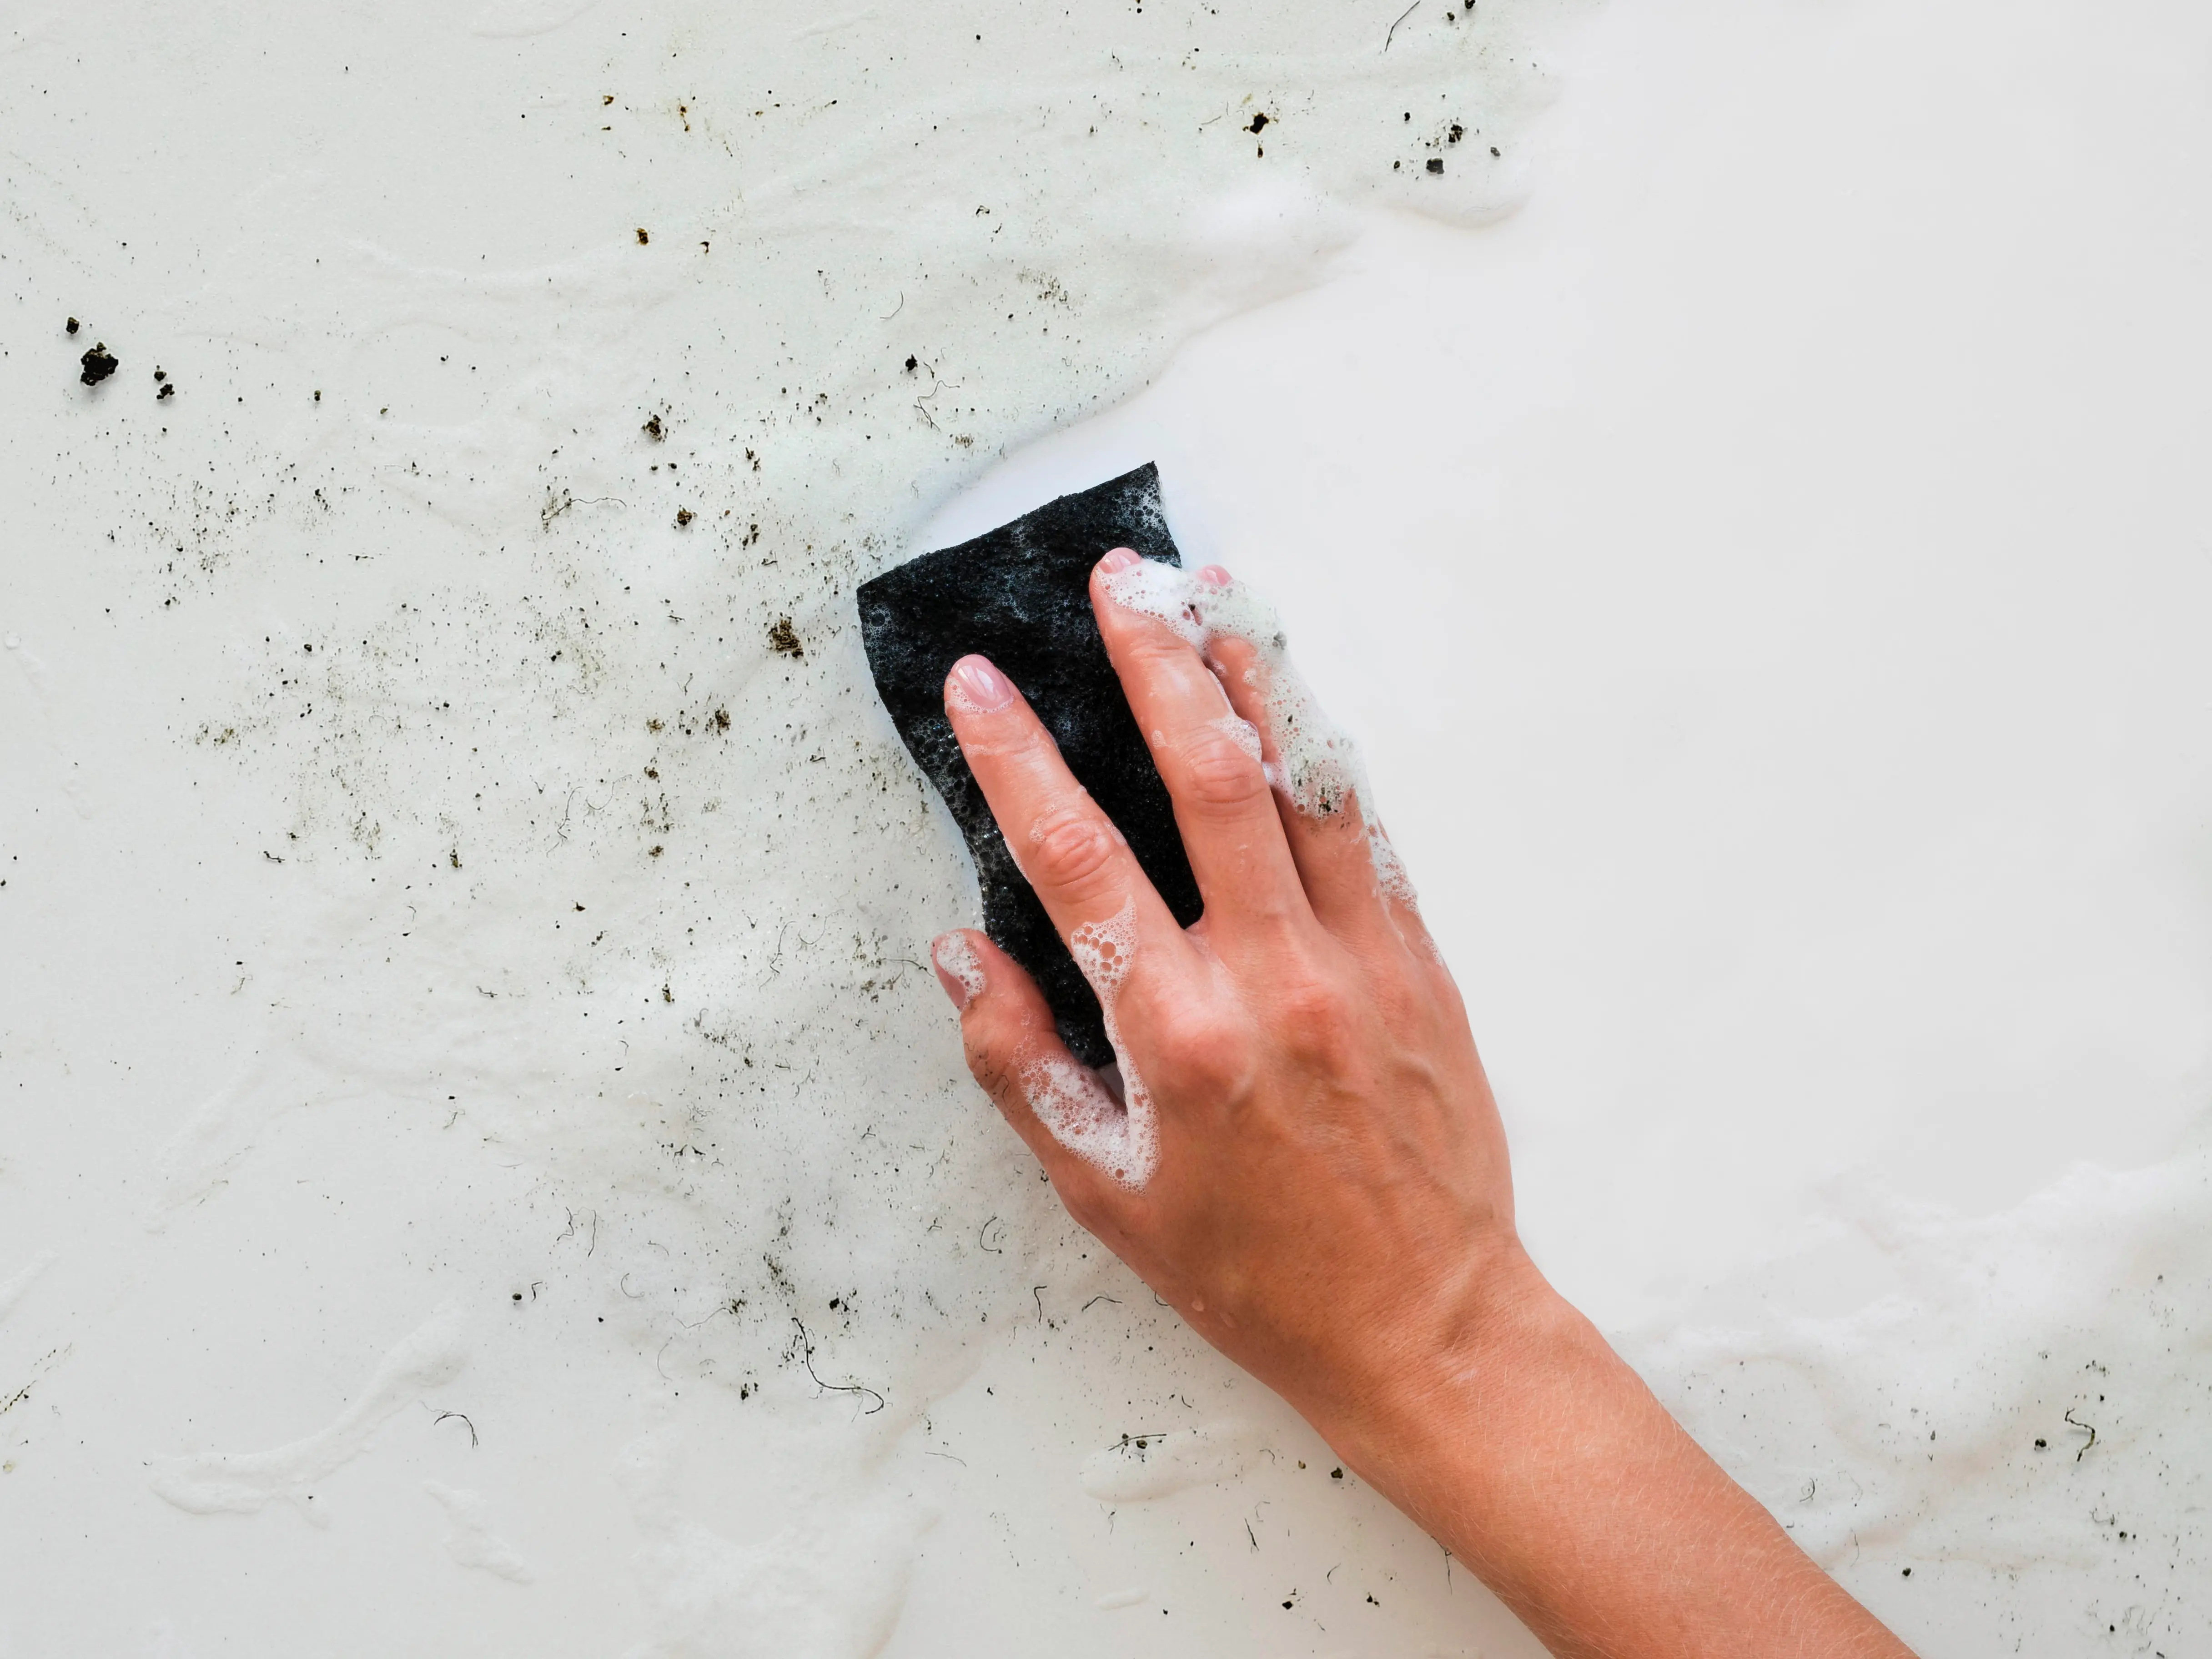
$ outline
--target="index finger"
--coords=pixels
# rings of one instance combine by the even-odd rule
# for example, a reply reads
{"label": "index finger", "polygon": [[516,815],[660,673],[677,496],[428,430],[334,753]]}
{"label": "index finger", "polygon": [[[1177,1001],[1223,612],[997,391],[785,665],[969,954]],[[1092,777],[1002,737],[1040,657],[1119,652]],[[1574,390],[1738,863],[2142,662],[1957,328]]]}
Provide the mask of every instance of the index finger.
{"label": "index finger", "polygon": [[1140,945],[1181,958],[1192,949],[1121,834],[1068,769],[1053,739],[1009,678],[986,659],[971,654],[955,664],[945,684],[947,716],[1015,861],[1110,1013],[1111,993],[1128,970],[1127,957]]}

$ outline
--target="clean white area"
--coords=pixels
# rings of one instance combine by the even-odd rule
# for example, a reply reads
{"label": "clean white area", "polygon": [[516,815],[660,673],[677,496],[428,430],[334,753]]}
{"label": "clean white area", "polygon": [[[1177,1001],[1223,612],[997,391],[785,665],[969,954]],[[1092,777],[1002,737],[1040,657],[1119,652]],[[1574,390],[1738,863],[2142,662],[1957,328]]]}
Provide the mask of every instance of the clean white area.
{"label": "clean white area", "polygon": [[[1335,185],[1241,279],[1169,260],[1068,351],[1075,383],[1116,396],[1190,317],[1323,272],[1322,287],[1214,326],[1120,408],[1020,449],[1065,411],[1030,358],[959,444],[878,471],[857,434],[706,406],[717,376],[789,322],[796,386],[908,293],[879,195],[854,210],[869,276],[817,319],[806,271],[770,288],[610,262],[636,219],[802,248],[833,209],[751,203],[722,161],[638,142],[622,165],[592,149],[600,64],[700,50],[734,76],[744,17],[659,15],[631,47],[617,9],[506,0],[449,35],[369,17],[331,27],[382,92],[349,142],[300,35],[276,31],[274,132],[256,121],[253,7],[137,35],[127,7],[10,19],[6,79],[0,726],[0,1654],[1525,1654],[1513,1622],[1297,1425],[1060,1227],[958,1061],[921,950],[962,902],[957,860],[868,702],[844,617],[854,574],[1153,459],[1181,540],[1276,594],[1309,680],[1367,746],[1382,805],[1468,997],[1513,1132],[1522,1224],[1540,1260],[1785,1523],[1925,1652],[2190,1653],[2212,1642],[2212,768],[2211,15],[2187,5],[1613,3],[1538,29],[1559,90],[1518,213],[1450,230]],[[60,316],[82,310],[126,363],[85,395]],[[483,107],[480,178],[406,146]],[[729,502],[768,538],[674,541],[673,511]],[[946,301],[968,386],[993,386],[994,346]],[[469,221],[513,277],[472,288],[453,240]],[[491,134],[500,122],[572,121],[546,151]],[[823,176],[865,176],[872,140],[845,135]],[[783,613],[809,644],[794,665],[758,643]],[[854,550],[793,574],[851,511]],[[663,399],[678,436],[654,449],[635,427]],[[927,242],[940,280],[985,256]],[[1082,247],[1079,202],[1038,246]],[[150,403],[156,350],[185,390]]]}

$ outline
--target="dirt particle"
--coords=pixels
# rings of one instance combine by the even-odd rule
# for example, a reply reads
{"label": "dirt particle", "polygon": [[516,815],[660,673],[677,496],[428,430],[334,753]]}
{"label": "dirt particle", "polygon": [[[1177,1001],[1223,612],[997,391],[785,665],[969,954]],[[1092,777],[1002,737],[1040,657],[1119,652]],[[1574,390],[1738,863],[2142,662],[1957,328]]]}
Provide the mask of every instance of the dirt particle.
{"label": "dirt particle", "polygon": [[176,389],[175,382],[169,382],[161,385],[155,394],[157,401],[168,399],[174,395]]}
{"label": "dirt particle", "polygon": [[1251,122],[1243,129],[1250,133],[1256,135],[1262,131],[1270,123],[1271,118],[1264,112],[1255,113]]}
{"label": "dirt particle", "polygon": [[679,527],[687,526],[692,521],[695,515],[690,508],[679,508],[675,517],[675,523]]}
{"label": "dirt particle", "polygon": [[464,867],[456,848],[449,851],[449,866],[456,870]]}
{"label": "dirt particle", "polygon": [[81,357],[81,383],[88,386],[96,386],[116,372],[118,365],[118,358],[106,351],[103,343],[94,346]]}
{"label": "dirt particle", "polygon": [[1461,141],[1464,136],[1465,131],[1463,125],[1455,122],[1449,129],[1446,137],[1446,143],[1455,145]]}
{"label": "dirt particle", "polygon": [[798,659],[804,658],[803,644],[796,635],[791,617],[786,617],[777,620],[768,630],[768,641],[773,651]]}
{"label": "dirt particle", "polygon": [[726,708],[717,708],[712,718],[713,724],[718,732],[727,732],[731,724],[731,718]]}
{"label": "dirt particle", "polygon": [[648,848],[648,856],[654,858],[658,858],[663,855],[665,849],[661,845],[653,845]]}
{"label": "dirt particle", "polygon": [[635,233],[637,243],[641,246],[647,245],[649,241],[649,234],[647,229],[643,228],[637,228]]}
{"label": "dirt particle", "polygon": [[906,371],[911,373],[918,368],[918,356],[910,354],[905,360],[904,367]]}
{"label": "dirt particle", "polygon": [[1442,174],[1444,171],[1444,162],[1441,157],[1432,157],[1428,159],[1425,164],[1426,171],[1431,174]]}
{"label": "dirt particle", "polygon": [[72,316],[67,319],[65,324],[65,334],[74,336],[79,332],[81,325],[78,319]]}
{"label": "dirt particle", "polygon": [[656,413],[649,416],[641,428],[647,436],[656,441],[662,441],[665,435],[659,416]]}

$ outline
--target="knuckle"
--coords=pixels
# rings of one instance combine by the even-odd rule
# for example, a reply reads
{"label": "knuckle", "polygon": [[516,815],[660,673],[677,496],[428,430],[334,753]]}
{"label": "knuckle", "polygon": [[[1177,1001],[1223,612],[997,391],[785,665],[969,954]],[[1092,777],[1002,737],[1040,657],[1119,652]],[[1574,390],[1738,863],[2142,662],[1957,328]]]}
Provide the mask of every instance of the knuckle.
{"label": "knuckle", "polygon": [[1152,1026],[1151,1045],[1156,1055],[1151,1066],[1159,1085],[1172,1095],[1197,1098],[1218,1098],[1237,1091],[1249,1067],[1249,1046],[1237,1024],[1215,1014],[1170,1012]]}
{"label": "knuckle", "polygon": [[1279,987],[1273,1000],[1279,1026],[1292,1052],[1316,1060],[1337,1052],[1346,1043],[1353,1002],[1340,986],[1317,975],[1296,978]]}
{"label": "knuckle", "polygon": [[1078,887],[1097,877],[1113,860],[1116,847],[1105,824],[1096,811],[1075,805],[1050,810],[1033,824],[1030,833],[1029,863],[1033,881],[1060,889]]}
{"label": "knuckle", "polygon": [[1245,807],[1269,793],[1263,772],[1249,753],[1225,734],[1210,733],[1189,744],[1182,756],[1186,795],[1197,805],[1218,808]]}

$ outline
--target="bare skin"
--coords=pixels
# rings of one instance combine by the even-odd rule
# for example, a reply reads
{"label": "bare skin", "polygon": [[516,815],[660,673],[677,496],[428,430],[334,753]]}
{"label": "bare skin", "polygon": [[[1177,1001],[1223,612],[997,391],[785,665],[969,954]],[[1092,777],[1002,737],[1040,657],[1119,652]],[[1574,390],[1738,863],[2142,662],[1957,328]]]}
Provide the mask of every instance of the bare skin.
{"label": "bare skin", "polygon": [[1066,1206],[1215,1346],[1289,1401],[1355,1469],[1480,1576],[1556,1655],[1627,1659],[1905,1656],[1906,1648],[1799,1551],[1765,1510],[1722,1472],[1533,1265],[1516,1237],[1507,1146],[1461,1000],[1414,908],[1382,891],[1356,804],[1322,817],[1293,811],[1221,719],[1233,707],[1276,754],[1250,648],[1223,640],[1210,664],[1164,624],[1113,604],[1098,579],[1136,556],[1109,553],[1091,582],[1094,611],[1125,690],[1171,797],[1206,912],[1181,929],[1012,684],[981,658],[963,659],[947,682],[948,714],[1007,841],[1063,937],[1134,908],[1138,945],[1114,1006],[1127,1054],[1158,1110],[1158,1166],[1136,1188],[1064,1147],[1030,1104],[1041,1067],[1073,1064],[1030,977],[975,931],[938,941],[939,976],[957,1006],[972,1073],[1040,1160]]}

